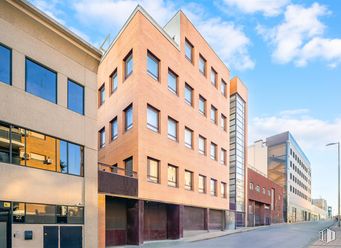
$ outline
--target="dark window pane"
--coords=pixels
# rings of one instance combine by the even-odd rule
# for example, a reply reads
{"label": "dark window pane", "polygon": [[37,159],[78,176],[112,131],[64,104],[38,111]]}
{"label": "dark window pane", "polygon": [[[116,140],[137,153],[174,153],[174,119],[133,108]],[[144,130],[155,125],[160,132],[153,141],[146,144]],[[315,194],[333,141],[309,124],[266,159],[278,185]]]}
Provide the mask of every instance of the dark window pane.
{"label": "dark window pane", "polygon": [[56,215],[57,223],[60,224],[66,224],[67,222],[67,206],[57,206],[56,209],[57,213],[56,211]]}
{"label": "dark window pane", "polygon": [[68,170],[69,174],[77,175],[82,176],[83,174],[83,147],[80,146],[75,144],[69,143],[68,144]]}
{"label": "dark window pane", "polygon": [[105,145],[105,128],[102,128],[99,132],[99,142],[100,148],[103,148]]}
{"label": "dark window pane", "polygon": [[57,171],[59,171],[63,173],[67,173],[67,166],[68,168],[67,161],[67,142],[63,141],[60,141],[60,162],[59,167]]}
{"label": "dark window pane", "polygon": [[83,224],[84,222],[84,208],[82,207],[68,207],[67,223],[70,224]]}
{"label": "dark window pane", "polygon": [[125,110],[125,130],[130,130],[128,129],[132,128],[133,124],[133,108],[134,107],[130,106]]}
{"label": "dark window pane", "polygon": [[169,70],[168,73],[168,89],[172,92],[176,94],[177,94],[178,90],[177,89],[177,77],[173,72]]}
{"label": "dark window pane", "polygon": [[111,85],[112,83],[111,88],[112,92],[113,92],[117,89],[118,85],[118,81],[117,70],[114,70],[116,71],[112,74],[111,79]]}
{"label": "dark window pane", "polygon": [[131,51],[130,54],[126,57],[124,61],[125,61],[125,78],[127,78],[131,73],[132,75],[133,69],[133,55]]}
{"label": "dark window pane", "polygon": [[131,158],[133,157],[129,158],[124,161],[125,163],[125,175],[128,176],[132,177],[133,175],[133,158]]}
{"label": "dark window pane", "polygon": [[68,83],[68,109],[72,110],[80,114],[84,114],[84,87],[74,82],[69,80]]}
{"label": "dark window pane", "polygon": [[111,129],[112,135],[112,140],[116,139],[118,135],[118,122],[116,117],[112,122],[111,125],[112,131]]}
{"label": "dark window pane", "polygon": [[32,94],[47,100],[56,104],[57,100],[57,74],[54,72],[26,58],[26,91]]}
{"label": "dark window pane", "polygon": [[28,224],[52,224],[56,223],[56,206],[52,205],[34,204],[28,204],[27,202],[26,207],[26,215],[25,222]]}
{"label": "dark window pane", "polygon": [[158,80],[159,76],[159,61],[156,57],[149,53],[148,52],[147,59],[147,70],[148,72],[154,79]]}
{"label": "dark window pane", "polygon": [[0,82],[6,83],[7,84],[11,84],[11,50],[8,48],[1,45],[0,46]]}
{"label": "dark window pane", "polygon": [[25,165],[25,157],[26,159],[28,158],[28,154],[26,153],[25,155],[25,129],[20,128],[15,126],[12,126],[11,128],[11,132],[12,152],[12,158],[11,162],[15,164],[21,165]]}
{"label": "dark window pane", "polygon": [[193,90],[189,85],[185,84],[185,102],[192,106],[192,98]]}
{"label": "dark window pane", "polygon": [[24,223],[25,221],[25,203],[14,202],[13,205],[13,222],[16,223]]}
{"label": "dark window pane", "polygon": [[0,140],[2,140],[2,142],[0,142],[0,162],[9,163],[10,163],[10,127],[9,125],[0,123]]}

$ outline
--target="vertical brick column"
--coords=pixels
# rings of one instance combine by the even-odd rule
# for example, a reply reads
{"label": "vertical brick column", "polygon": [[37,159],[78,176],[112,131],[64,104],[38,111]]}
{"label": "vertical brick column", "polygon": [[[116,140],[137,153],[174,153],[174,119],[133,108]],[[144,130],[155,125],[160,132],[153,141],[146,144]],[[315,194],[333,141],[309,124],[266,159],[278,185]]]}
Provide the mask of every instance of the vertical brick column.
{"label": "vertical brick column", "polygon": [[167,206],[167,238],[170,239],[178,239],[182,237],[183,237],[183,212],[184,208],[183,205],[176,205],[170,204],[168,205]]}
{"label": "vertical brick column", "polygon": [[139,245],[143,244],[144,240],[143,233],[144,235],[144,201],[142,200],[129,200],[127,206],[127,244],[135,245]]}

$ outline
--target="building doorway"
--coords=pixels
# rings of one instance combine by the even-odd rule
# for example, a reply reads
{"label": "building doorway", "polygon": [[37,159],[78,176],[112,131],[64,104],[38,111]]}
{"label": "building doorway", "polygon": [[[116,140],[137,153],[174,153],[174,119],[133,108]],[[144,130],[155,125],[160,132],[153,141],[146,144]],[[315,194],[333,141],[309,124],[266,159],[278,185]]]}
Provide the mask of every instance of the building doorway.
{"label": "building doorway", "polygon": [[10,216],[11,203],[7,202],[0,202],[0,247],[9,248],[11,247],[11,220]]}

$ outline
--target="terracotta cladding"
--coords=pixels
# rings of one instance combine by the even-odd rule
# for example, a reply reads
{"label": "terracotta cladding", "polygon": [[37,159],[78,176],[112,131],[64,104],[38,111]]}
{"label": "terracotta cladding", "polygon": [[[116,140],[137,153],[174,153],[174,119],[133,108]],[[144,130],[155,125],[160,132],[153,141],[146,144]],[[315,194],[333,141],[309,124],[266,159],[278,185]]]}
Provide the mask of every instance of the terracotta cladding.
{"label": "terracotta cladding", "polygon": [[[229,83],[229,71],[219,59],[185,16],[180,12],[181,40],[179,51],[141,12],[137,12],[102,62],[99,68],[99,74],[98,89],[105,82],[106,94],[106,101],[98,110],[98,130],[105,126],[106,134],[106,146],[99,151],[99,161],[109,164],[117,164],[121,169],[124,165],[123,160],[131,156],[134,160],[134,169],[138,174],[138,197],[142,199],[220,209],[228,209],[228,198],[222,198],[220,194],[220,182],[225,182],[228,188],[228,165],[219,164],[221,149],[229,150],[229,130],[225,131],[220,127],[220,115],[229,116],[229,99],[220,92],[221,79]],[[147,182],[147,157],[155,158],[160,161],[160,184]],[[159,132],[154,132],[147,128],[147,108],[148,104],[159,110]],[[159,81],[147,74],[147,50],[160,60],[159,69]],[[124,67],[122,61],[132,48],[133,54],[133,74],[125,81],[123,75]],[[178,167],[178,188],[168,187],[167,167],[169,163]],[[127,132],[123,131],[124,119],[123,110],[133,102],[133,128]],[[168,115],[178,122],[178,142],[168,139]],[[168,68],[178,75],[178,95],[174,94],[168,90]],[[193,63],[185,58],[184,49],[185,37],[194,45]],[[193,130],[193,149],[186,148],[184,142],[184,132],[185,126]],[[184,98],[184,92],[185,82],[193,88],[193,107],[186,104]],[[113,94],[109,93],[110,76],[116,68],[118,72],[118,88]],[[117,116],[118,120],[118,138],[110,142],[110,121]],[[185,170],[193,171],[193,191],[185,190],[184,174]],[[198,67],[199,53],[207,60],[207,76],[200,74]],[[206,194],[198,194],[198,178],[199,174],[206,176]],[[199,154],[198,147],[198,138],[200,134],[206,138],[206,155]],[[206,99],[206,117],[199,113],[198,104],[200,94]],[[209,195],[210,178],[217,179],[217,198]],[[218,74],[218,84],[215,88],[211,83],[209,78],[211,65]],[[209,118],[211,104],[218,110],[218,124],[212,123]],[[217,144],[217,161],[210,159],[209,153],[211,141]],[[229,87],[226,87],[226,95],[229,96]]]}

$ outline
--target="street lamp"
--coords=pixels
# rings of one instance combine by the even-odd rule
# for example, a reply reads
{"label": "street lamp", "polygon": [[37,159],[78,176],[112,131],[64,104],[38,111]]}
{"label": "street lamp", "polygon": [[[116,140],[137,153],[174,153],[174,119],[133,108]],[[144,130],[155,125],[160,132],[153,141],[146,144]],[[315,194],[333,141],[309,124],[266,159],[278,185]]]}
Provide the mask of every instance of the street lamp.
{"label": "street lamp", "polygon": [[325,146],[330,146],[337,145],[338,147],[338,226],[340,229],[340,142],[333,142],[335,143],[330,143]]}

